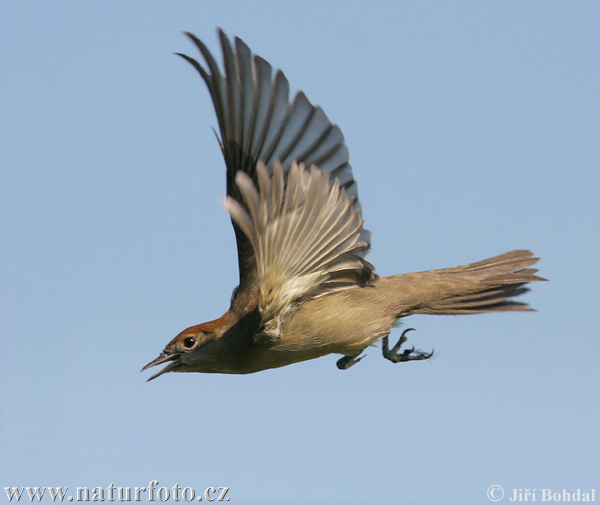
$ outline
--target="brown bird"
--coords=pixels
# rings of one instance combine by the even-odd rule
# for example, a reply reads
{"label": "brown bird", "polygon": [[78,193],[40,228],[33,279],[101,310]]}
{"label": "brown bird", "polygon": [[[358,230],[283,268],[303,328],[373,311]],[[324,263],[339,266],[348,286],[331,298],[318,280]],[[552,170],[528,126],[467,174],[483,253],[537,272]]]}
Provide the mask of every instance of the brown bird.
{"label": "brown bird", "polygon": [[221,137],[220,142],[226,165],[227,196],[224,203],[231,217],[237,243],[240,278],[227,312],[218,319],[185,329],[168,344],[159,356],[141,370],[168,362],[151,380],[167,372],[195,372],[245,374],[278,367],[335,353],[343,355],[336,365],[345,370],[359,361],[362,350],[382,339],[383,356],[394,363],[427,359],[433,354],[401,348],[407,339],[405,330],[391,349],[387,337],[400,318],[415,314],[473,314],[491,312],[532,310],[528,305],[512,299],[530,290],[524,284],[542,280],[530,266],[538,261],[529,250],[517,250],[471,264],[445,269],[380,277],[365,257],[370,248],[370,234],[364,227],[347,148],[340,129],[331,123],[321,108],[313,106],[301,91],[290,103],[288,81],[280,70],[273,75],[271,64],[252,53],[242,39],[234,38],[235,50],[224,33],[219,31],[224,63],[224,74],[205,45],[192,34],[186,33],[204,57],[205,67],[189,56],[178,54],[196,68],[208,87],[216,110]]}

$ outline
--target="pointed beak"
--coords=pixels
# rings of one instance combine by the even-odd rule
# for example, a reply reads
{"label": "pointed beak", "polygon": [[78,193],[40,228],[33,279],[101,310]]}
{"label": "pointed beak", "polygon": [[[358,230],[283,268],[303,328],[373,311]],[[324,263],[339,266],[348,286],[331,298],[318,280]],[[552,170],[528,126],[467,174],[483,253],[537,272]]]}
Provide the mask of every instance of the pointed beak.
{"label": "pointed beak", "polygon": [[146,365],[141,369],[142,372],[152,367],[171,361],[168,365],[163,368],[158,372],[150,377],[146,382],[148,382],[158,377],[163,374],[174,370],[180,367],[181,363],[178,354],[170,353],[163,351],[158,357]]}

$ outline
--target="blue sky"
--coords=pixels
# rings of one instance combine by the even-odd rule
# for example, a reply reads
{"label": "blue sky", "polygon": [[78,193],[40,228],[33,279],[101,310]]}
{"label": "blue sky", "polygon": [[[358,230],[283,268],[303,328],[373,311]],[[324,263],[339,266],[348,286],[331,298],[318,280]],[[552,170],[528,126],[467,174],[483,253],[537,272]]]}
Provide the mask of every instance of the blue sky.
{"label": "blue sky", "polygon": [[[600,146],[600,6],[594,2],[140,2],[2,2],[0,7],[1,97],[0,135],[2,268],[1,315],[1,486],[147,486],[152,479],[165,486],[230,486],[231,504],[482,504],[489,485],[500,484],[509,495],[514,488],[600,489],[598,329]],[[539,284],[525,297],[538,313],[450,317],[412,316],[410,341],[422,349],[436,348],[437,360],[391,365],[374,347],[360,364],[345,372],[337,370],[334,356],[247,376],[170,374],[148,384],[140,371],[180,329],[222,315],[237,279],[233,232],[219,201],[225,192],[223,162],[211,128],[217,125],[207,91],[196,72],[173,52],[197,53],[181,32],[192,31],[217,52],[217,26],[243,38],[253,50],[286,72],[293,90],[302,90],[342,128],[349,147],[367,226],[373,233],[372,261],[381,275],[459,265],[518,248],[529,248],[542,258],[538,267],[551,282]]]}

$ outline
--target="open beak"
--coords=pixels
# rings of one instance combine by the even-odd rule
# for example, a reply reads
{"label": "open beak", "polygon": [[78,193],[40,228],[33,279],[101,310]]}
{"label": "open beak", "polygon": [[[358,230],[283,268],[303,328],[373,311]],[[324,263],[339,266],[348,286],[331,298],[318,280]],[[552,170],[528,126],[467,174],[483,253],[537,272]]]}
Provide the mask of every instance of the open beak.
{"label": "open beak", "polygon": [[168,365],[163,368],[158,372],[150,377],[146,382],[148,382],[156,378],[165,373],[170,372],[175,370],[181,366],[181,362],[178,354],[170,353],[163,351],[158,357],[143,367],[140,371],[144,371],[149,368],[171,361]]}

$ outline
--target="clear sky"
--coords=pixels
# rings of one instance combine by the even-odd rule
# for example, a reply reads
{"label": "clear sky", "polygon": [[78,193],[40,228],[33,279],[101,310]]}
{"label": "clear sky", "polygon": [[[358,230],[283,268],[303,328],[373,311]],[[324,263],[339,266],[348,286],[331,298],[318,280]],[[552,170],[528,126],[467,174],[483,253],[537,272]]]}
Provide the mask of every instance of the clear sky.
{"label": "clear sky", "polygon": [[[500,484],[508,496],[514,489],[595,490],[600,501],[599,311],[600,203],[600,5],[596,2],[230,2],[2,1],[0,9],[1,312],[1,427],[0,486],[149,486],[229,487],[232,505],[484,504],[489,486]],[[413,316],[410,343],[439,352],[436,360],[392,365],[374,347],[360,364],[342,373],[334,356],[247,376],[168,374],[148,384],[139,372],[181,329],[222,315],[238,276],[232,227],[219,201],[224,194],[224,165],[211,128],[217,125],[206,88],[197,73],[173,52],[198,53],[181,32],[192,31],[217,52],[217,26],[243,38],[254,51],[285,71],[294,90],[302,90],[342,128],[349,147],[367,226],[373,233],[372,261],[381,275],[459,265],[518,248],[529,248],[542,258],[538,266],[550,282],[537,284],[526,298],[539,312],[461,317]]]}

